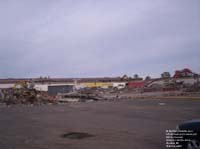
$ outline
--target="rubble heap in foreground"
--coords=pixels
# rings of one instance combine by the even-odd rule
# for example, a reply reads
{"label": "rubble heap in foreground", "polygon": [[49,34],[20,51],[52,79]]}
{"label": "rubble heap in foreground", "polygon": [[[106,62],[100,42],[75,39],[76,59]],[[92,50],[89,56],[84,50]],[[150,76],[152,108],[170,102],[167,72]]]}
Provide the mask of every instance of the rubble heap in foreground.
{"label": "rubble heap in foreground", "polygon": [[0,102],[2,103],[6,103],[7,105],[14,104],[41,104],[52,103],[56,103],[55,97],[51,96],[48,95],[47,92],[38,91],[34,89],[30,89],[24,88],[16,89],[10,88],[8,89],[0,89]]}

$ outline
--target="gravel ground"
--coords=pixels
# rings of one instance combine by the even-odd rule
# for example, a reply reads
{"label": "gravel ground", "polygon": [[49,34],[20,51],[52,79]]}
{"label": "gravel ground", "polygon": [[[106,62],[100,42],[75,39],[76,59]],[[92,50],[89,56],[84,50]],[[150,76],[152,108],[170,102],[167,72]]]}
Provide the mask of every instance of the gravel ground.
{"label": "gravel ground", "polygon": [[[77,103],[61,105],[26,106],[24,105],[7,107],[2,105],[0,107],[0,148],[3,149],[95,149],[147,149],[160,149],[165,148],[165,129],[174,129],[177,124],[187,120],[200,119],[200,100],[184,99],[133,99],[135,100],[112,101],[108,101],[84,103]],[[88,133],[90,137],[79,139],[62,138],[62,136],[69,132],[83,132]]]}

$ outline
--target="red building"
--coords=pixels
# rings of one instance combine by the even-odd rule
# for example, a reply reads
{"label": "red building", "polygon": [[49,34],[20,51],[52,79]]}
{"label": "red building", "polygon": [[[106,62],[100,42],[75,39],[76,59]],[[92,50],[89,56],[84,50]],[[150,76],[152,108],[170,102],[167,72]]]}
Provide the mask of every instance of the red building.
{"label": "red building", "polygon": [[145,86],[145,85],[144,81],[136,81],[138,82],[135,81],[133,82],[128,82],[127,84],[128,88],[141,88]]}

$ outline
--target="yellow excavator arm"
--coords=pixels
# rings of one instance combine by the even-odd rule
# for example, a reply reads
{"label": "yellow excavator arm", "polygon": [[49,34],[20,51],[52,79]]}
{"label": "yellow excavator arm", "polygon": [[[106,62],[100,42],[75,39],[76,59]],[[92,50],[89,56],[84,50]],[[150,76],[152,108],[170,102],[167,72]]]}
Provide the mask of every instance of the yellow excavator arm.
{"label": "yellow excavator arm", "polygon": [[27,82],[25,81],[20,81],[16,83],[15,83],[13,88],[15,89],[20,88],[27,88],[28,86]]}

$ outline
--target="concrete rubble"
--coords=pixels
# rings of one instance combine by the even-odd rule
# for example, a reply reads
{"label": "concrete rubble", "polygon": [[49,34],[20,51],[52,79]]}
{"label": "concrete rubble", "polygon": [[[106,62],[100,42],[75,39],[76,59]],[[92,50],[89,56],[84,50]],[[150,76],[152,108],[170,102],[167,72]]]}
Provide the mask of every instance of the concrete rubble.
{"label": "concrete rubble", "polygon": [[57,97],[58,101],[61,102],[84,102],[97,101],[108,100],[112,100],[116,98],[117,96],[117,92],[115,90],[111,89],[106,89],[94,87],[95,88],[85,88],[78,90],[77,90],[73,92],[62,94],[58,94]]}
{"label": "concrete rubble", "polygon": [[184,69],[180,71],[176,71],[173,77],[170,77],[169,73],[165,72],[161,75],[161,78],[157,78],[151,79],[150,77],[144,80],[137,77],[132,79],[126,76],[115,78],[94,78],[78,80],[62,78],[58,78],[50,79],[51,78],[43,79],[26,80],[20,79],[0,79],[0,97],[0,103],[4,103],[8,105],[13,104],[38,104],[57,103],[80,102],[84,102],[112,100],[125,99],[148,98],[167,98],[182,97],[186,98],[190,97],[195,98],[200,98],[200,83],[199,79],[200,75],[197,74],[188,69]]}
{"label": "concrete rubble", "polygon": [[4,103],[8,105],[17,104],[31,104],[36,105],[54,103],[60,103],[81,102],[103,101],[107,100],[112,101],[122,99],[148,98],[165,97],[178,97],[182,96],[189,97],[199,97],[199,88],[194,89],[190,87],[188,91],[188,88],[187,88],[176,90],[170,90],[163,92],[163,90],[156,90],[153,88],[147,87],[149,88],[141,88],[133,89],[127,88],[119,89],[109,88],[93,87],[91,88],[87,87],[89,88],[84,88],[80,89],[67,93],[58,93],[57,96],[51,96],[47,93],[49,92],[34,90],[36,89],[24,88],[18,88],[0,89],[0,103]]}
{"label": "concrete rubble", "polygon": [[40,104],[55,103],[56,101],[54,97],[48,95],[46,92],[38,91],[34,89],[28,89],[24,88],[16,89],[11,88],[9,89],[0,89],[0,103],[4,103],[8,105],[15,104]]}

